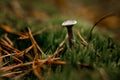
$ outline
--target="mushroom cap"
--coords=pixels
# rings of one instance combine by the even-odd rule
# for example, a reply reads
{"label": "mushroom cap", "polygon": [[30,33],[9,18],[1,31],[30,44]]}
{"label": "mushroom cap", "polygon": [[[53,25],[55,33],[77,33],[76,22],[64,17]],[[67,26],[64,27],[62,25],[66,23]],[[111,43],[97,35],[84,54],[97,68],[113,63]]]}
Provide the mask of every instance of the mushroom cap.
{"label": "mushroom cap", "polygon": [[75,20],[67,20],[66,22],[65,20],[62,24],[62,26],[71,26],[77,23],[77,21]]}

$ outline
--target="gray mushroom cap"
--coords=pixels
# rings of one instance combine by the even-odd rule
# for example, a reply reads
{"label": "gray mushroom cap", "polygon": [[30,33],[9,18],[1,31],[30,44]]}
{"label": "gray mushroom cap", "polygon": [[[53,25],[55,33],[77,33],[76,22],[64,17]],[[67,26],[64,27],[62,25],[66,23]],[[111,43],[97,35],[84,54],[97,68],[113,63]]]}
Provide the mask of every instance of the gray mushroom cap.
{"label": "gray mushroom cap", "polygon": [[78,22],[76,20],[66,20],[68,21],[64,21],[62,24],[62,26],[67,26],[65,27],[74,25]]}

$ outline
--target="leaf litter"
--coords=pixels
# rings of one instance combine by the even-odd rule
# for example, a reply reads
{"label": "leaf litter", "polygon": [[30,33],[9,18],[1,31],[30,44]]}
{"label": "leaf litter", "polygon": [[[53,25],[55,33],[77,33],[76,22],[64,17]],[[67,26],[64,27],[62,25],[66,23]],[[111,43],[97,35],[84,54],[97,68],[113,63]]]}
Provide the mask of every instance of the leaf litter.
{"label": "leaf litter", "polygon": [[[36,77],[40,80],[42,80],[42,75],[41,68],[44,68],[44,65],[50,64],[61,65],[69,64],[69,62],[63,61],[61,61],[59,57],[56,56],[64,49],[63,45],[64,45],[68,37],[68,35],[66,35],[64,39],[59,45],[56,49],[54,53],[53,54],[48,56],[46,59],[42,59],[42,57],[44,57],[46,55],[42,49],[37,43],[34,38],[32,33],[29,27],[27,28],[28,32],[24,33],[18,32],[16,32],[13,30],[8,26],[4,26],[0,27],[2,29],[6,32],[4,36],[4,38],[0,38],[0,62],[2,66],[1,66],[0,71],[3,72],[1,76],[6,77],[10,77],[15,76],[17,77],[13,77],[17,79],[22,77],[23,76],[24,76],[30,72],[33,71],[34,75],[36,75]],[[31,44],[32,45],[27,48],[21,51],[15,47],[14,48],[14,44],[10,39],[7,34],[8,33],[10,33],[16,35],[22,39],[30,39],[31,43]],[[78,31],[77,32],[77,33],[80,38],[84,43],[84,45],[87,45],[87,43],[82,37]],[[23,59],[24,61],[24,56],[27,56],[31,61],[24,62]],[[85,64],[78,63],[78,65],[79,65],[83,67],[89,67],[89,65]],[[10,63],[10,59],[12,58],[15,62],[14,63]],[[33,57],[30,53],[32,50],[33,49],[34,56]],[[25,71],[24,69],[23,71],[22,67],[26,67]],[[6,58],[8,57],[12,57],[7,59]],[[31,66],[30,65],[32,66],[28,68],[27,66]],[[6,59],[6,60],[5,62],[4,59]],[[3,65],[4,63],[6,65]],[[40,53],[42,54],[39,54]]]}

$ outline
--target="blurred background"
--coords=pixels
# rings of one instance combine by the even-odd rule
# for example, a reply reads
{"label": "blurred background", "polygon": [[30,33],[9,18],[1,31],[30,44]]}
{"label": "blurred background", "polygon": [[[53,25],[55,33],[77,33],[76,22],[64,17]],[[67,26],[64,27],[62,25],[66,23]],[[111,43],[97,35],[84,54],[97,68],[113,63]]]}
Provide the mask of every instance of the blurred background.
{"label": "blurred background", "polygon": [[[120,39],[120,0],[0,0],[0,24],[3,24],[12,26],[17,27],[16,23],[20,22],[20,21],[28,23],[34,22],[38,24],[42,23],[49,19],[50,19],[54,16],[58,15],[67,16],[69,17],[70,16],[76,17],[80,19],[84,20],[93,24],[102,17],[108,14],[114,13],[113,14],[113,15],[107,18],[102,21],[97,25],[101,31],[105,29],[106,30],[108,30],[115,34],[115,38]],[[18,21],[18,22],[16,21],[17,19]]]}

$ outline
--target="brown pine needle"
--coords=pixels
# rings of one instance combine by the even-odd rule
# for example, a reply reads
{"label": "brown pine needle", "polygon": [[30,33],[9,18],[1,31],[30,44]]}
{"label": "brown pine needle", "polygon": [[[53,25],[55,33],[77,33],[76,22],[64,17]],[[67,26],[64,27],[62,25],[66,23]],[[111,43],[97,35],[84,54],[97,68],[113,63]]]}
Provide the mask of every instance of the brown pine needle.
{"label": "brown pine needle", "polygon": [[0,50],[0,67],[1,68],[3,64],[3,60],[2,62],[3,58],[1,58],[2,57],[1,52]]}
{"label": "brown pine needle", "polygon": [[12,46],[8,43],[8,42],[1,38],[0,39],[1,46],[2,44],[7,46],[10,47]]}
{"label": "brown pine needle", "polygon": [[50,58],[54,58],[59,52],[63,50],[62,46],[63,46],[68,37],[68,35],[66,35],[64,40],[61,42],[56,50],[53,54],[54,55],[50,56]]}
{"label": "brown pine needle", "polygon": [[53,59],[59,52],[63,50],[63,48],[58,49],[58,47],[55,52],[52,54],[54,55],[52,55],[46,59],[45,60],[41,60],[43,61],[39,63],[40,68],[41,67],[47,62],[49,62],[50,59],[50,62],[52,58]]}
{"label": "brown pine needle", "polygon": [[[13,59],[14,60],[20,63],[22,63],[22,61],[16,57],[11,55],[11,56]],[[11,54],[7,51],[1,48],[0,47],[0,52],[1,50],[4,54],[9,55]]]}
{"label": "brown pine needle", "polygon": [[32,35],[30,28],[28,28],[29,37],[33,46],[34,54],[37,55],[38,55],[37,48],[36,47],[36,43]]}
{"label": "brown pine needle", "polygon": [[19,36],[18,40],[19,39],[25,39],[29,38],[28,34],[26,33],[17,32],[10,27],[11,26],[5,25],[1,25],[0,28],[5,31],[5,32],[9,34],[13,34]]}
{"label": "brown pine needle", "polygon": [[23,73],[23,71],[18,71],[16,72],[8,72],[4,74],[0,75],[3,77],[8,77],[17,75]]}
{"label": "brown pine needle", "polygon": [[33,47],[33,45],[31,45],[31,46],[27,48],[19,53],[18,53],[14,56],[18,57],[22,57],[24,54],[29,52]]}
{"label": "brown pine needle", "polygon": [[27,53],[27,54],[24,55],[31,60],[35,59],[33,57],[33,56]]}
{"label": "brown pine needle", "polygon": [[1,65],[2,67],[8,64],[10,61],[7,61],[5,62]]}
{"label": "brown pine needle", "polygon": [[34,62],[27,62],[25,63],[24,63],[13,65],[8,66],[0,68],[0,70],[5,72],[8,71],[12,70],[16,68],[27,66],[32,64]]}
{"label": "brown pine needle", "polygon": [[29,27],[28,26],[28,31],[31,42],[32,42],[35,55],[38,54],[37,52],[37,48],[41,53],[43,57],[44,53],[42,49],[41,50],[40,45],[39,47],[33,36]]}
{"label": "brown pine needle", "polygon": [[0,28],[6,32],[9,33],[14,34],[15,32],[10,26],[6,25],[1,25]]}
{"label": "brown pine needle", "polygon": [[59,52],[63,50],[63,48],[57,49],[59,48],[57,48],[53,55],[52,55],[46,59],[44,60],[40,63],[39,62],[39,66],[41,66],[41,67],[46,63],[50,61],[52,60],[50,59],[53,59]]}
{"label": "brown pine needle", "polygon": [[0,59],[2,59],[6,57],[16,55],[14,54],[8,54],[6,55],[0,56]]}
{"label": "brown pine needle", "polygon": [[[22,51],[20,51],[16,48],[12,47],[8,42],[3,39],[0,38],[0,44],[4,49],[1,48],[0,50],[6,54],[9,55],[10,53],[8,51],[15,53],[20,53]],[[16,56],[12,56],[13,59],[18,62],[22,63],[22,61],[21,60],[17,58],[19,56],[15,57]],[[5,49],[7,50],[4,50]]]}
{"label": "brown pine needle", "polygon": [[31,45],[31,46],[25,49],[24,52],[27,53],[33,48],[33,45]]}
{"label": "brown pine needle", "polygon": [[58,49],[58,47],[55,52],[54,52],[52,56],[49,57],[50,59],[55,57],[57,54],[63,50],[63,48]]}
{"label": "brown pine needle", "polygon": [[32,68],[30,69],[28,69],[22,72],[25,72],[14,77],[14,80],[18,80],[22,77],[29,73],[29,72],[33,70]]}
{"label": "brown pine needle", "polygon": [[68,35],[66,35],[63,41],[60,43],[58,48],[61,48],[64,44],[68,37]]}
{"label": "brown pine needle", "polygon": [[15,34],[19,36],[19,38],[17,39],[23,40],[24,39],[28,39],[29,37],[28,33],[17,33]]}
{"label": "brown pine needle", "polygon": [[65,65],[67,63],[64,61],[49,61],[46,63],[51,64],[61,65]]}
{"label": "brown pine needle", "polygon": [[14,52],[12,53],[17,53],[22,52],[20,51],[16,48],[12,47],[9,43],[8,45],[8,42],[0,38],[0,45],[2,45],[2,47],[9,51]]}
{"label": "brown pine needle", "polygon": [[77,35],[78,35],[82,42],[80,43],[83,44],[85,46],[89,45],[88,44],[87,42],[82,36],[78,30],[76,30]]}
{"label": "brown pine needle", "polygon": [[14,45],[12,41],[8,38],[8,34],[5,34],[4,37],[7,42],[12,46]]}
{"label": "brown pine needle", "polygon": [[48,27],[47,29],[45,28],[41,30],[39,30],[39,31],[34,33],[33,35],[38,35],[39,33],[39,35],[48,30]]}
{"label": "brown pine needle", "polygon": [[35,61],[33,61],[33,65],[32,66],[34,74],[38,77],[39,80],[41,80],[41,76],[40,67],[36,64],[38,64],[38,60],[37,62]]}

